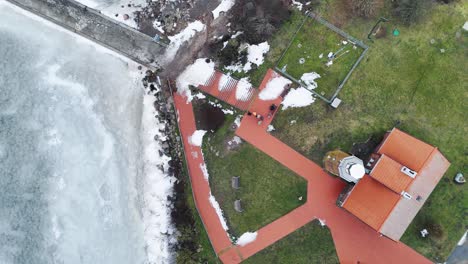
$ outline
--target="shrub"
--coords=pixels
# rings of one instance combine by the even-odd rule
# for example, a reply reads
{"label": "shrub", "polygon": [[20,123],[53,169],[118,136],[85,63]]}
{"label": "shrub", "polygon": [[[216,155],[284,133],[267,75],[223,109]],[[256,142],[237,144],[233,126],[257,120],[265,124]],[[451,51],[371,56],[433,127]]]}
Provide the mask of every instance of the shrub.
{"label": "shrub", "polygon": [[428,227],[427,228],[431,237],[431,234],[433,238],[439,239],[443,238],[444,234],[444,231],[442,227],[439,223],[431,221],[431,222],[428,223]]}
{"label": "shrub", "polygon": [[397,0],[393,2],[394,4],[394,15],[401,20],[404,24],[409,25],[417,21],[421,16],[425,8],[427,8],[428,1],[424,0]]}
{"label": "shrub", "polygon": [[273,33],[279,28],[284,21],[288,19],[291,13],[288,8],[286,1],[278,0],[239,0],[232,9],[232,13],[234,18],[234,24],[237,25],[236,31],[243,31],[244,33],[242,39],[251,44],[257,44],[265,41],[270,38]]}
{"label": "shrub", "polygon": [[232,64],[232,63],[237,61],[239,54],[238,50],[239,46],[239,42],[235,39],[233,39],[227,42],[229,43],[223,49],[219,49],[217,56],[219,61],[222,66],[227,66]]}

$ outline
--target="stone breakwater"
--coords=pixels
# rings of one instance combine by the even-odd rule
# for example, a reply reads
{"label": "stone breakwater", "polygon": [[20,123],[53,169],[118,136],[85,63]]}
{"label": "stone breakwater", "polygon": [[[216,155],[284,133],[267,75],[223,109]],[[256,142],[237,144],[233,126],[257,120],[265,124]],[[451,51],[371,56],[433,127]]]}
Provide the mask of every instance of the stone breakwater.
{"label": "stone breakwater", "polygon": [[153,38],[123,24],[113,20],[101,14],[100,11],[92,9],[72,0],[7,0],[7,1],[44,18],[67,29],[110,49],[122,55],[151,69],[158,69],[158,62],[165,51],[166,46],[164,43],[156,41]]}

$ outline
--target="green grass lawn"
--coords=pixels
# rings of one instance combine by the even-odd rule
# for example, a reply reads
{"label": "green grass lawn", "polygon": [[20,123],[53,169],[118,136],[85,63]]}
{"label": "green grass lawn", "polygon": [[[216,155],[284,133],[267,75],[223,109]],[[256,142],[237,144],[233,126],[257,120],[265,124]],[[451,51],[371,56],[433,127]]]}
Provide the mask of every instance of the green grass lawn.
{"label": "green grass lawn", "polygon": [[[397,26],[401,33],[399,37],[388,36],[372,43],[368,53],[339,95],[344,103],[335,111],[319,100],[310,106],[302,108],[293,108],[279,112],[274,121],[275,136],[320,164],[325,152],[338,148],[349,152],[353,142],[365,141],[370,135],[381,136],[398,122],[401,129],[422,140],[439,148],[452,164],[448,171],[404,235],[400,240],[432,260],[443,262],[447,257],[468,226],[468,219],[466,213],[468,202],[466,187],[454,184],[453,177],[459,170],[465,174],[468,162],[466,145],[468,128],[466,122],[468,91],[466,70],[468,66],[467,32],[461,29],[467,18],[468,3],[465,1],[450,5],[436,5],[415,25],[407,27],[391,22],[386,24],[389,30]],[[351,19],[342,25],[344,30],[357,38],[364,39],[376,20]],[[424,238],[420,238],[419,231],[430,226],[439,226],[443,232]],[[324,16],[334,14],[331,9]],[[287,71],[294,71],[290,64]],[[458,30],[461,36],[455,37]],[[431,39],[435,40],[434,44],[429,43]]]}
{"label": "green grass lawn", "polygon": [[[231,127],[236,115],[226,115],[226,119],[223,125],[215,133],[209,132],[205,135],[203,143],[203,151],[209,174],[210,187],[223,211],[229,227],[229,233],[237,237],[248,231],[255,231],[306,202],[307,188],[307,182],[262,152],[247,143],[243,142],[237,150],[226,150],[227,140],[233,139],[234,133]],[[240,190],[232,190],[231,181],[232,176],[240,176]],[[234,210],[233,202],[241,198],[244,212],[239,213]]]}
{"label": "green grass lawn", "polygon": [[260,264],[286,263],[303,264],[334,264],[339,263],[334,247],[333,239],[329,230],[327,227],[322,227],[317,220],[312,222],[299,229],[277,242],[244,261],[243,263]]}
{"label": "green grass lawn", "polygon": [[[278,68],[282,69],[286,66],[286,72],[299,81],[302,75],[309,72],[317,72],[321,77],[316,80],[318,87],[314,90],[326,98],[330,99],[335,92],[337,88],[364,50],[360,47],[354,45],[345,38],[331,30],[324,25],[311,18],[307,18],[304,24],[294,39],[291,45],[278,63]],[[329,52],[336,53],[336,58],[331,66],[327,66]],[[303,64],[299,63],[300,59],[306,60]],[[344,40],[348,44],[343,44]]]}

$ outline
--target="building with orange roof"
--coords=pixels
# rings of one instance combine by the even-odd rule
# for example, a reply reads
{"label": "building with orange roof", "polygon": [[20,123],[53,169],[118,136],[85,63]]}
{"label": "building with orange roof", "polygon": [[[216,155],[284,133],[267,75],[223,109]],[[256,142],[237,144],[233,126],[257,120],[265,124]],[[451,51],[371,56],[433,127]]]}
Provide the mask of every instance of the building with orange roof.
{"label": "building with orange roof", "polygon": [[353,188],[346,189],[346,193],[340,197],[338,204],[368,225],[377,231],[393,240],[398,241],[423,205],[450,165],[450,163],[437,148],[419,140],[395,128],[385,135],[384,139],[366,164],[367,174],[355,184]]}

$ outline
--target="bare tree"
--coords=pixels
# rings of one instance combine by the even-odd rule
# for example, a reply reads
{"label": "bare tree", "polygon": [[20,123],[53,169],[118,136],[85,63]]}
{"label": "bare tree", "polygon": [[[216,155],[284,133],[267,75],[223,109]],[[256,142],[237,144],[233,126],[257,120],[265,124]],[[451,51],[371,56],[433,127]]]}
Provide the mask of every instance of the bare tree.
{"label": "bare tree", "polygon": [[375,16],[383,5],[383,1],[381,0],[351,0],[350,3],[352,10],[355,15],[361,16],[367,18]]}

